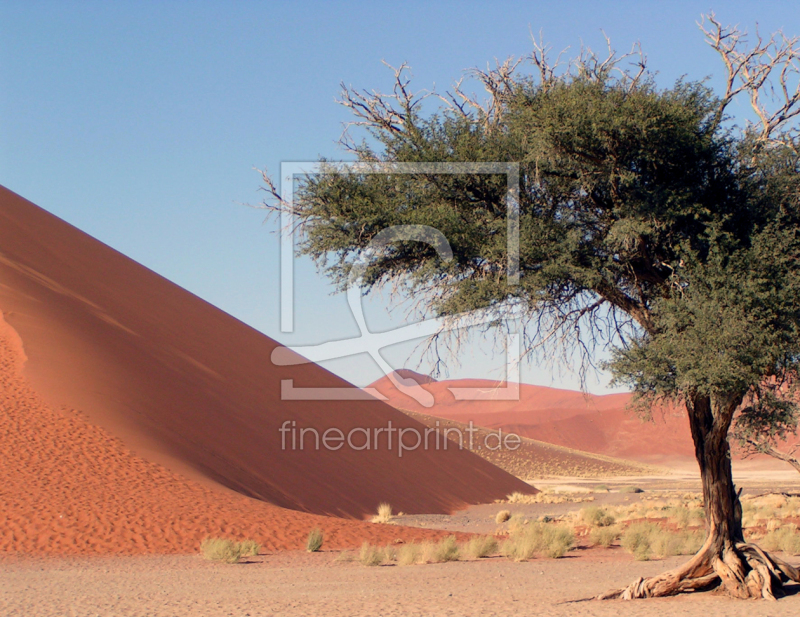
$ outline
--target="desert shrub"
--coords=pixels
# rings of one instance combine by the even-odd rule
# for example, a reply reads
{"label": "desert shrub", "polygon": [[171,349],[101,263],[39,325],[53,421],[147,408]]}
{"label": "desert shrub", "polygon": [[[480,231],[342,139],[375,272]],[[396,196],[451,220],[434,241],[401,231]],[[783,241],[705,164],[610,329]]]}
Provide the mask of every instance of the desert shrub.
{"label": "desert shrub", "polygon": [[456,561],[459,559],[459,548],[455,536],[448,536],[435,545],[434,557],[437,563],[441,562]]}
{"label": "desert shrub", "polygon": [[604,484],[599,484],[594,487],[595,492],[596,491],[603,492],[608,492],[610,491],[610,487],[608,485]]}
{"label": "desert shrub", "polygon": [[621,493],[631,493],[636,494],[645,492],[643,490],[643,489],[637,487],[631,486],[626,486],[619,489]]}
{"label": "desert shrub", "polygon": [[242,553],[242,557],[257,556],[262,546],[257,542],[253,540],[245,540],[239,543]]}
{"label": "desert shrub", "polygon": [[797,526],[793,524],[788,524],[776,530],[769,532],[761,542],[764,548],[770,551],[782,551],[793,555],[800,554],[800,533],[798,533]]}
{"label": "desert shrub", "polygon": [[392,508],[390,504],[385,502],[381,502],[378,507],[376,515],[372,517],[371,522],[376,523],[387,523],[391,520],[392,514]]}
{"label": "desert shrub", "polygon": [[569,527],[540,523],[535,523],[528,526],[520,527],[512,531],[508,539],[503,542],[500,548],[502,554],[516,561],[521,561],[533,558],[535,556],[544,556],[552,558],[562,557],[572,546],[574,542],[574,532]]}
{"label": "desert shrub", "polygon": [[496,552],[498,547],[496,539],[492,536],[477,536],[472,538],[461,546],[460,550],[462,554],[469,558],[476,559],[485,557]]}
{"label": "desert shrub", "polygon": [[520,492],[516,491],[508,495],[505,499],[510,503],[525,503],[529,496],[526,495]]}
{"label": "desert shrub", "polygon": [[308,552],[316,552],[320,550],[323,544],[323,531],[319,528],[313,528],[309,533],[307,540],[306,548]]}
{"label": "desert shrub", "polygon": [[589,540],[593,545],[600,546],[607,548],[621,537],[621,530],[615,526],[607,526],[605,527],[596,527],[591,530],[589,536]]}
{"label": "desert shrub", "polygon": [[420,545],[413,543],[407,544],[400,547],[397,554],[397,560],[399,565],[406,566],[420,563],[422,557],[422,553]]}
{"label": "desert shrub", "polygon": [[656,527],[649,523],[639,523],[629,526],[621,536],[621,543],[624,549],[633,555],[638,561],[646,561],[650,559],[652,551],[651,542],[651,535]]}
{"label": "desert shrub", "polygon": [[496,524],[501,524],[507,521],[511,518],[511,514],[509,510],[502,510],[497,513],[495,520]]}
{"label": "desert shrub", "polygon": [[675,533],[651,523],[637,523],[629,527],[621,536],[622,546],[638,560],[645,561],[654,556],[663,557],[694,554],[701,548],[705,539],[705,533],[701,531],[683,531]]}
{"label": "desert shrub", "polygon": [[202,541],[200,548],[202,556],[207,560],[228,563],[237,563],[244,555],[243,548],[241,544],[232,540],[223,538],[207,538]]}
{"label": "desert shrub", "polygon": [[358,557],[359,563],[366,566],[377,566],[382,564],[385,562],[386,558],[384,550],[380,547],[371,545],[367,542],[364,542],[361,547]]}
{"label": "desert shrub", "polygon": [[607,527],[613,525],[615,522],[615,518],[604,509],[594,506],[590,506],[580,510],[580,518],[588,525],[595,527]]}

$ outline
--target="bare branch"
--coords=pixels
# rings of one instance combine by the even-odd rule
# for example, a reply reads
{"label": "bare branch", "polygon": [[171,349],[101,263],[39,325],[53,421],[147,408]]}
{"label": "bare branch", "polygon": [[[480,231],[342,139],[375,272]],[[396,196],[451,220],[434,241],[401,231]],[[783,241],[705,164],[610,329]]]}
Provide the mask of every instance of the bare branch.
{"label": "bare branch", "polygon": [[713,13],[704,16],[698,25],[705,35],[708,43],[720,56],[726,68],[726,89],[716,114],[715,123],[721,123],[727,106],[733,98],[741,94],[746,95],[754,112],[759,119],[757,124],[752,126],[760,143],[786,143],[792,128],[788,123],[800,114],[800,37],[787,38],[780,30],[765,40],[756,30],[754,45],[749,46],[746,32],[735,26],[722,26]]}

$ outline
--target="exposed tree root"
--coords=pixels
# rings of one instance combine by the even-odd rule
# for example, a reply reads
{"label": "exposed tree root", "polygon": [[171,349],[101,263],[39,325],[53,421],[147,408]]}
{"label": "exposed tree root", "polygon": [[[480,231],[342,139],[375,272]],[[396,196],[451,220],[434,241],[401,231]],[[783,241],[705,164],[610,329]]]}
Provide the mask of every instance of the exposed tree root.
{"label": "exposed tree root", "polygon": [[754,544],[738,543],[719,552],[711,550],[710,539],[699,553],[684,565],[648,579],[640,578],[625,588],[615,590],[599,595],[596,599],[632,599],[662,597],[703,590],[721,586],[732,596],[740,599],[759,598],[775,600],[785,582],[792,581],[800,583],[800,571],[793,566],[767,553]]}

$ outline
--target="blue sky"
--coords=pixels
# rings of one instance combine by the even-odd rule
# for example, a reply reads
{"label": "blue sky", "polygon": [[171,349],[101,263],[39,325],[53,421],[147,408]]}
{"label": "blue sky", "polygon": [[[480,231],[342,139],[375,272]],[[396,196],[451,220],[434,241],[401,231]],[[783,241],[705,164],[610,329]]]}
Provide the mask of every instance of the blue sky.
{"label": "blue sky", "polygon": [[[4,0],[0,5],[0,184],[4,185],[277,340],[289,344],[315,344],[359,335],[344,296],[331,296],[331,287],[307,259],[296,262],[296,326],[294,334],[280,333],[278,243],[274,224],[264,223],[263,213],[244,206],[261,201],[259,167],[277,173],[281,162],[344,157],[336,142],[348,113],[334,102],[341,82],[364,88],[389,89],[392,75],[380,62],[410,63],[417,87],[445,89],[468,68],[531,52],[529,31],[542,32],[555,49],[602,46],[602,28],[621,52],[638,40],[665,87],[682,75],[718,83],[722,65],[695,24],[701,14],[715,7],[708,2],[388,2],[49,2]],[[800,34],[800,13],[795,2],[724,2],[716,7],[719,19],[768,33],[782,27],[788,35]],[[503,358],[478,338],[448,372],[451,377],[503,377]],[[379,368],[364,354],[324,364],[361,386],[380,376]],[[523,382],[576,388],[577,377],[531,362],[522,367]],[[372,330],[385,330],[402,325],[402,318],[387,316],[384,299],[365,301],[367,320]],[[391,365],[402,368],[415,344],[401,344],[385,351]],[[605,392],[605,377],[589,382],[590,391]]]}

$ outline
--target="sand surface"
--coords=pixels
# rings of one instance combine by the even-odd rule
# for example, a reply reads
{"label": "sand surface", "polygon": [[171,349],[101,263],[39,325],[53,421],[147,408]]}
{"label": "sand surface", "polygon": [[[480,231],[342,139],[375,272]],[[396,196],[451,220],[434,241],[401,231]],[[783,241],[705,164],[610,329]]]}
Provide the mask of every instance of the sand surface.
{"label": "sand surface", "polygon": [[0,462],[0,553],[51,554],[102,554],[195,553],[206,535],[258,540],[267,550],[298,549],[304,546],[309,531],[314,527],[322,528],[329,547],[354,547],[366,540],[383,543],[419,536],[442,537],[442,532],[416,530],[315,515],[281,508],[209,483],[197,482],[134,454],[119,440],[68,408],[54,409],[47,405],[20,374],[21,343],[7,325],[0,321]]}
{"label": "sand surface", "polygon": [[35,617],[55,616],[200,617],[288,615],[331,616],[419,616],[442,615],[487,617],[513,615],[547,616],[575,615],[663,617],[681,615],[696,617],[715,615],[734,617],[786,616],[800,614],[800,596],[797,584],[786,588],[791,595],[774,603],[763,601],[736,601],[711,593],[635,602],[573,602],[579,599],[630,583],[635,577],[652,575],[680,563],[682,558],[638,563],[619,549],[591,550],[568,558],[517,563],[494,557],[478,561],[403,567],[397,566],[364,567],[358,564],[337,562],[333,553],[311,554],[299,553],[259,556],[247,564],[221,565],[202,561],[199,557],[163,557],[13,560],[1,560],[0,615]]}

